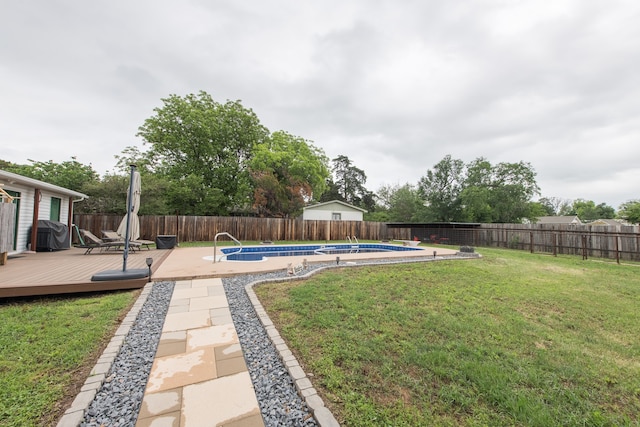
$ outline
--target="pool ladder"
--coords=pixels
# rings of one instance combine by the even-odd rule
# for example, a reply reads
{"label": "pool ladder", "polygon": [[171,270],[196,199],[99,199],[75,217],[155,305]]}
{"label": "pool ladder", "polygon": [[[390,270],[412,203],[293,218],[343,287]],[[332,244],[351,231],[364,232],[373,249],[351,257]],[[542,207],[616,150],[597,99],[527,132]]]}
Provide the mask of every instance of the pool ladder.
{"label": "pool ladder", "polygon": [[355,242],[357,246],[358,244],[359,246],[359,242],[356,236],[355,235],[351,237],[349,236],[346,237],[350,244],[353,244],[352,239],[352,237]]}
{"label": "pool ladder", "polygon": [[235,242],[240,246],[237,251],[232,252],[228,254],[224,254],[223,256],[226,256],[239,253],[242,251],[242,243],[230,234],[226,232],[219,232],[221,233],[217,233],[214,237],[214,250],[213,261],[215,264],[216,260],[216,252],[217,238],[220,236],[226,236],[233,240]]}

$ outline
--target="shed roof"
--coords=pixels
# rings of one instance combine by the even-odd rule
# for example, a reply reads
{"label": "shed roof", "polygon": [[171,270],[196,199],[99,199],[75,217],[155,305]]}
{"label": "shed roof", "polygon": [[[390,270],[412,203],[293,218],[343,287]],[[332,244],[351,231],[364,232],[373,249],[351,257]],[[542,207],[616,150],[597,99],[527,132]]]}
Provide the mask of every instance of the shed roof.
{"label": "shed roof", "polygon": [[582,224],[582,223],[578,216],[547,216],[541,217],[534,223],[539,224]]}
{"label": "shed roof", "polygon": [[347,209],[360,211],[367,214],[367,210],[350,204],[339,200],[331,200],[331,201],[319,203],[309,206],[303,208],[303,210],[311,210],[318,209],[322,210],[326,207],[332,204],[337,204],[341,205]]}
{"label": "shed roof", "polygon": [[31,178],[3,170],[0,170],[0,183],[7,184],[19,184],[34,188],[42,189],[65,195],[85,199],[89,197],[87,195],[73,190],[68,189]]}

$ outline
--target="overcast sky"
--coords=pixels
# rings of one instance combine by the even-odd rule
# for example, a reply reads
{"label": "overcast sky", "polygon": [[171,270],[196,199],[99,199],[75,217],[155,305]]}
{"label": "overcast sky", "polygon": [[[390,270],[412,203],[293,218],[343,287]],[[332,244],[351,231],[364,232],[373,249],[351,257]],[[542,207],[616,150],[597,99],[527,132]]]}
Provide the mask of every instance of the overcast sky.
{"label": "overcast sky", "polygon": [[447,154],[466,163],[483,156],[492,163],[530,161],[544,197],[591,200],[618,208],[621,203],[640,198],[640,0],[524,0],[432,1],[324,0],[320,1],[114,0],[0,0],[0,159],[27,165],[29,160],[62,162],[75,156],[80,163],[92,165],[101,175],[115,168],[115,156],[128,146],[143,147],[136,131],[169,94],[210,93],[216,101],[237,100],[254,111],[270,131],[283,130],[312,141],[331,158],[344,154],[367,174],[366,188],[376,192],[382,184],[414,184]]}

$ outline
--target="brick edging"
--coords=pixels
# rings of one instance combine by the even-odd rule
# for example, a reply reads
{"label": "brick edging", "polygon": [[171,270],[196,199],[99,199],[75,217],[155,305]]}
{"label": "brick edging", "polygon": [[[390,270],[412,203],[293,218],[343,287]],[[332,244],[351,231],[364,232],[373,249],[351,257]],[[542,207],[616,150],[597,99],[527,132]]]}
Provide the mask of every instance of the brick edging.
{"label": "brick edging", "polygon": [[118,354],[142,307],[146,301],[153,287],[153,282],[148,282],[143,288],[141,293],[123,320],[94,366],[77,396],[76,397],[59,421],[56,427],[77,427],[84,419],[85,413],[93,401],[98,391],[101,387]]}

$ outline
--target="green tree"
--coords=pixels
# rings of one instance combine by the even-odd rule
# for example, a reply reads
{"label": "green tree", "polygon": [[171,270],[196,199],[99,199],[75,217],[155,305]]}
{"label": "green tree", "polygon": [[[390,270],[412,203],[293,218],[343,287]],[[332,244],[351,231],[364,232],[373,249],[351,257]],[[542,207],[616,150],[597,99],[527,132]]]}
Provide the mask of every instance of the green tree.
{"label": "green tree", "polygon": [[433,220],[446,222],[454,221],[518,223],[526,218],[531,219],[540,213],[539,206],[531,202],[531,198],[539,192],[535,177],[535,172],[529,163],[524,162],[512,163],[500,163],[494,166],[484,158],[479,158],[466,165],[460,160],[453,159],[448,155],[438,163],[421,178],[419,184],[420,193],[428,205],[429,212]]}
{"label": "green tree", "polygon": [[9,166],[6,170],[25,176],[75,191],[82,192],[86,192],[86,186],[93,184],[99,181],[99,175],[93,169],[91,165],[84,165],[77,161],[75,157],[71,157],[71,160],[60,163],[56,163],[52,161],[43,162],[29,159],[32,165],[17,165]]}
{"label": "green tree", "polygon": [[401,186],[397,184],[393,186],[389,185],[381,187],[377,194],[382,205],[382,209],[387,212],[387,220],[393,222],[417,222],[422,220],[425,215],[425,209],[423,201],[414,185],[407,183]]}
{"label": "green tree", "polygon": [[626,202],[619,206],[618,213],[618,217],[627,221],[632,224],[640,224],[640,200],[632,200]]}
{"label": "green tree", "polygon": [[339,188],[335,183],[331,175],[326,181],[326,189],[321,196],[319,202],[326,202],[334,200],[339,200],[344,201]]}
{"label": "green tree", "polygon": [[124,215],[126,212],[126,202],[127,190],[129,183],[128,177],[124,175],[120,175],[106,174],[101,181],[92,182],[85,187],[85,193],[90,197],[81,203],[75,204],[74,211],[80,214],[88,214],[92,213]]}
{"label": "green tree", "polygon": [[479,158],[466,165],[466,176],[460,196],[462,207],[462,219],[465,221],[487,223],[492,222],[494,213],[492,206],[492,196],[491,192],[494,186],[493,179],[493,175],[494,171],[492,165],[485,158]]}
{"label": "green tree", "polygon": [[372,193],[365,188],[367,178],[365,172],[361,169],[356,167],[348,157],[344,155],[340,155],[333,159],[332,158],[333,168],[332,168],[334,179],[333,183],[339,196],[339,200],[341,200],[356,206],[360,206],[366,209],[371,209],[374,198]]}
{"label": "green tree", "polygon": [[257,146],[249,163],[254,185],[254,202],[253,207],[259,216],[290,217],[300,214],[304,205],[319,198],[326,189],[328,179],[330,175],[328,164],[328,159],[322,150],[316,147],[310,142],[282,131],[272,133],[265,143]]}
{"label": "green tree", "polygon": [[171,209],[184,214],[224,215],[250,211],[252,191],[252,180],[247,166],[254,150],[267,139],[269,133],[252,110],[242,106],[240,101],[228,101],[223,104],[214,101],[210,95],[202,91],[197,94],[190,94],[184,97],[172,95],[162,100],[163,106],[154,109],[155,114],[144,122],[138,133],[151,148],[149,152],[155,170],[170,179],[170,187],[167,191],[168,203]]}
{"label": "green tree", "polygon": [[526,162],[519,162],[517,163],[500,163],[494,167],[491,202],[493,211],[493,222],[504,223],[520,223],[524,218],[532,219],[536,216],[532,209],[532,204],[531,199],[540,192],[535,179],[536,174],[531,165]]}
{"label": "green tree", "polygon": [[598,219],[611,219],[615,217],[615,209],[603,203],[596,205],[593,200],[578,199],[573,202],[570,214],[573,215],[577,215],[581,220],[586,222]]}
{"label": "green tree", "polygon": [[132,146],[128,146],[118,155],[113,156],[117,159],[116,169],[123,174],[129,175],[131,165],[135,165],[138,172],[143,175],[159,172],[160,166],[156,157],[154,157],[153,153],[149,151],[141,151],[138,147]]}
{"label": "green tree", "polygon": [[462,203],[460,198],[464,182],[464,161],[457,159],[453,159],[451,155],[447,155],[431,169],[427,171],[426,175],[420,178],[418,185],[418,191],[428,207],[428,220],[444,222],[459,221],[463,218],[461,210]]}
{"label": "green tree", "polygon": [[571,204],[572,206],[571,200],[564,199],[555,197],[540,197],[539,202],[544,211],[544,216],[559,216],[570,215],[571,209],[572,209]]}

